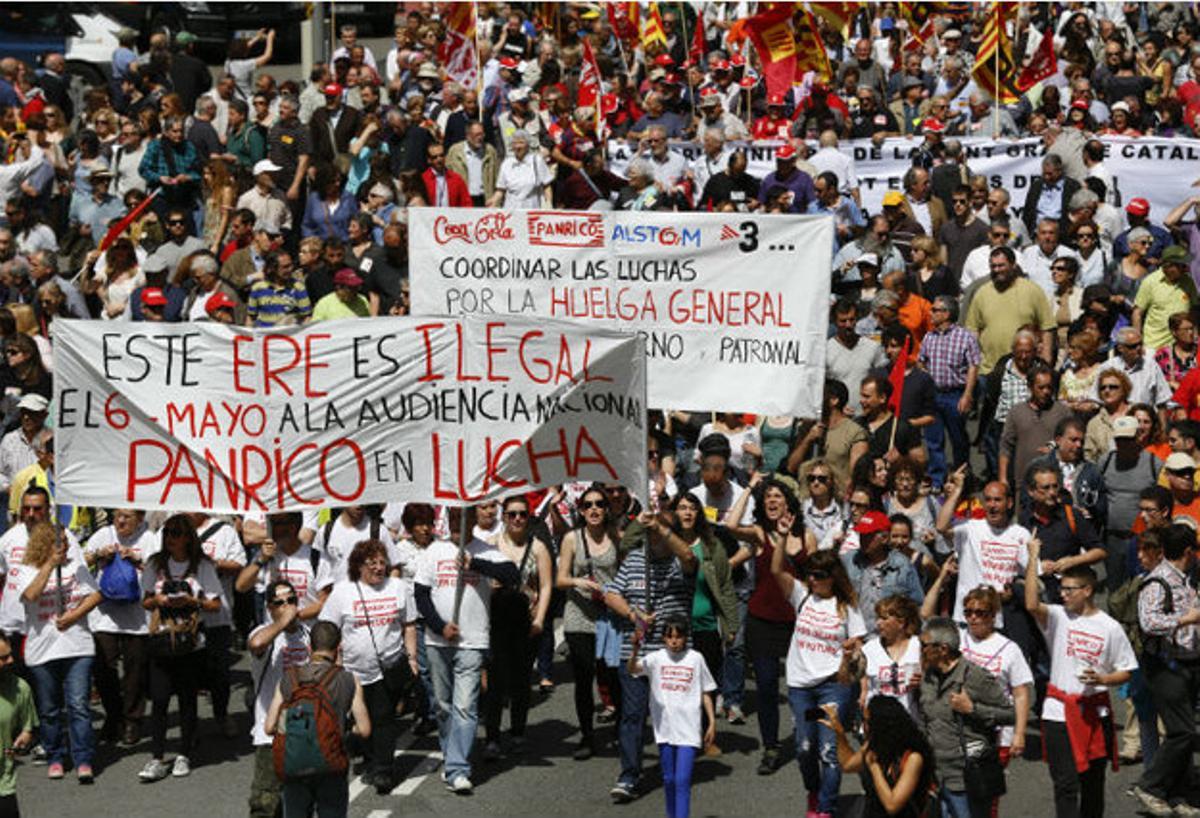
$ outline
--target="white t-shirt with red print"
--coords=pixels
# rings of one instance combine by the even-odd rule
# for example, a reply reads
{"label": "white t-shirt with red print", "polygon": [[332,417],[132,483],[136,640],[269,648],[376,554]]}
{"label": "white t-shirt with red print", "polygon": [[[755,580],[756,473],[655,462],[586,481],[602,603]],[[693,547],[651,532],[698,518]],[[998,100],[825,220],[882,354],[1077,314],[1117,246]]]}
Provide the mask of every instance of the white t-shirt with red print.
{"label": "white t-shirt with red print", "polygon": [[677,746],[701,747],[702,741],[703,693],[716,690],[716,684],[702,655],[694,649],[688,649],[680,654],[672,654],[664,648],[652,652],[641,660],[642,668],[649,681],[650,697],[650,710],[656,743]]}
{"label": "white t-shirt with red print", "polygon": [[[20,591],[14,590],[24,574],[31,572],[36,574],[37,567],[24,565],[23,561],[28,541],[28,532],[24,523],[17,523],[0,537],[0,570],[5,576],[4,590],[0,598],[0,631],[26,633],[24,602],[20,598]],[[68,560],[83,560],[83,553],[77,538],[69,529],[63,529],[68,545]]]}
{"label": "white t-shirt with red print", "polygon": [[894,660],[878,637],[865,642],[863,652],[866,663],[865,677],[867,681],[867,701],[878,695],[890,696],[898,700],[910,714],[916,718],[920,684],[912,680],[921,669],[920,644],[918,637],[908,637],[908,642],[899,661]]}
{"label": "white t-shirt with red print", "polygon": [[[1013,701],[1013,690],[1020,686],[1033,683],[1033,676],[1024,655],[1017,644],[1002,634],[994,632],[983,640],[975,640],[968,631],[963,631],[961,643],[962,656],[970,662],[986,670],[998,679],[1004,687],[1009,701]],[[1015,727],[1008,725],[1000,728],[1000,746],[1011,747]]]}
{"label": "white t-shirt with red print", "polygon": [[[1122,626],[1108,614],[1098,610],[1090,615],[1068,614],[1062,605],[1047,605],[1047,624],[1042,630],[1045,635],[1051,659],[1050,683],[1067,694],[1080,695],[1091,695],[1105,691],[1105,686],[1085,686],[1078,678],[1078,673],[1089,667],[1101,674],[1138,669],[1138,662]],[[1043,703],[1042,717],[1045,721],[1065,722],[1064,706],[1061,701],[1047,697]]]}
{"label": "white t-shirt with red print", "polygon": [[786,661],[787,683],[789,687],[808,687],[820,682],[837,673],[841,665],[845,640],[863,636],[867,633],[862,616],[856,607],[848,606],[841,612],[836,597],[821,598],[810,594],[804,584],[798,581],[793,584],[789,601],[798,611],[791,643]]}
{"label": "white t-shirt with red print", "polygon": [[[1027,543],[1031,536],[1029,531],[1020,525],[1012,524],[1002,530],[995,529],[984,519],[972,519],[954,525],[953,534],[954,549],[959,559],[956,598],[952,616],[957,623],[966,623],[962,610],[966,594],[980,585],[986,585],[1002,592],[1018,576],[1023,577],[1028,560]],[[1002,613],[997,612],[995,622],[997,629],[1003,625]]]}
{"label": "white t-shirt with red print", "polygon": [[[463,572],[464,591],[457,623],[461,637],[452,644],[431,629],[426,632],[427,644],[442,647],[456,647],[485,650],[489,647],[489,613],[491,581],[473,569]],[[433,606],[445,622],[453,621],[454,604],[459,577],[457,565],[458,545],[445,540],[436,540],[419,553],[414,583],[430,587]],[[472,561],[511,562],[497,547],[478,539],[473,539],[466,545]]]}
{"label": "white t-shirt with red print", "polygon": [[[270,649],[261,656],[251,656],[251,675],[253,682],[257,685],[254,706],[254,721],[251,733],[253,746],[271,745],[273,739],[265,731],[265,721],[275,691],[282,679],[285,670],[308,663],[310,655],[309,631],[305,624],[299,622],[293,631],[284,630],[277,635]],[[254,629],[250,634],[250,638],[269,625],[264,624]]]}
{"label": "white t-shirt with red print", "polygon": [[[25,663],[30,666],[40,665],[59,659],[95,656],[95,646],[85,615],[64,631],[57,630],[56,620],[59,613],[72,610],[90,595],[98,591],[97,583],[82,558],[73,557],[60,570],[51,571],[49,578],[39,597],[32,601],[22,599],[26,621]],[[25,569],[17,578],[14,590],[19,599],[40,571],[35,566],[21,566]]]}
{"label": "white t-shirt with red print", "polygon": [[336,583],[322,608],[319,619],[335,624],[342,632],[342,665],[354,674],[364,686],[382,679],[382,667],[389,667],[399,661],[404,651],[403,631],[406,624],[415,622],[417,617],[414,599],[400,579],[388,576],[378,586],[346,580]]}

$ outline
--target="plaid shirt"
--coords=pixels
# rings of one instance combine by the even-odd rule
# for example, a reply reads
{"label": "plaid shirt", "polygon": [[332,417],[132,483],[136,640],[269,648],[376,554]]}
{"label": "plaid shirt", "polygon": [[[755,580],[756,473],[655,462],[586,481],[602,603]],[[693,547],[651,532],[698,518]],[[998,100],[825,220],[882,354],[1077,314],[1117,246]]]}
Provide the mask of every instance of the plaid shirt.
{"label": "plaid shirt", "polygon": [[953,324],[946,330],[931,329],[923,338],[918,359],[921,366],[930,374],[939,390],[960,389],[965,387],[968,367],[978,367],[981,361],[981,350],[977,339],[973,334],[960,325]]}

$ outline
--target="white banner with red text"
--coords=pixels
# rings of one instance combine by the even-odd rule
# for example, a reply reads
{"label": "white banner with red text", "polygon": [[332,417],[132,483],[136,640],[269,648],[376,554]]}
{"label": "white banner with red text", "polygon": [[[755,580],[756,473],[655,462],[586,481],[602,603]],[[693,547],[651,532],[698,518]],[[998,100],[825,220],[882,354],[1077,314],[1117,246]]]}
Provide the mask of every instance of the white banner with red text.
{"label": "white banner with red text", "polygon": [[147,324],[65,320],[54,322],[56,467],[58,499],[85,506],[234,512],[298,510],[336,505],[415,501],[460,505],[573,481],[619,482],[641,497],[646,491],[646,375],[644,341],[635,334],[530,316],[439,318],[388,318],[334,321],[265,331],[215,324]]}
{"label": "white banner with red text", "polygon": [[618,328],[636,331],[646,337],[649,406],[819,417],[828,316],[833,225],[830,217],[657,212],[527,211],[415,208],[409,210],[409,253],[413,313],[417,315],[520,315],[540,319],[572,319],[591,329]]}
{"label": "white banner with red text", "polygon": [[[1182,201],[1196,194],[1192,185],[1200,178],[1200,139],[1148,137],[1134,138],[1100,136],[1106,151],[1104,166],[1111,172],[1122,201],[1141,196],[1151,204],[1151,220],[1160,224],[1167,213]],[[1013,215],[1019,215],[1032,179],[1040,175],[1044,144],[1040,138],[997,140],[979,137],[962,137],[967,165],[973,174],[987,176],[991,187],[1003,187],[1011,193]],[[922,139],[890,138],[875,146],[870,140],[843,141],[838,148],[854,160],[863,206],[871,213],[881,212],[883,195],[890,190],[903,191],[903,175],[912,165],[912,158]],[[747,150],[748,172],[761,180],[775,170],[774,151],[781,142],[728,143]],[[627,141],[611,140],[608,144],[611,171],[623,175],[636,153]],[[671,144],[671,149],[692,160],[702,155],[700,143],[680,142]]]}

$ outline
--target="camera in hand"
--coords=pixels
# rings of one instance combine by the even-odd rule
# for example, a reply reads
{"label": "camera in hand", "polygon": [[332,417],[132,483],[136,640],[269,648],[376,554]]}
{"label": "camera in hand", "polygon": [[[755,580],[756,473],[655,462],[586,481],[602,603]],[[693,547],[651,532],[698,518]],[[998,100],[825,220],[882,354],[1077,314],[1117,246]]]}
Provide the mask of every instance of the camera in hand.
{"label": "camera in hand", "polygon": [[189,596],[191,593],[191,588],[186,580],[178,579],[168,579],[164,581],[162,588],[162,594],[169,597],[178,597]]}

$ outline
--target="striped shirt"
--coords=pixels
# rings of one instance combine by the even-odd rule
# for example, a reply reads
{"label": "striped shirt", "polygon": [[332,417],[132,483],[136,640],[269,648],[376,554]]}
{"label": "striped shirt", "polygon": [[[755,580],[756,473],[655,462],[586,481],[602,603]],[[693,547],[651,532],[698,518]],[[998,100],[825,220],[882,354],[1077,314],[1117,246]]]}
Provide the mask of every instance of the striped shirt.
{"label": "striped shirt", "polygon": [[[641,651],[644,656],[664,646],[663,622],[675,615],[690,621],[694,593],[695,575],[686,573],[677,558],[651,559],[649,571],[649,595],[647,589],[646,547],[636,547],[626,557],[613,581],[604,590],[618,594],[633,608],[655,614],[654,622],[645,635]],[[622,634],[621,661],[627,660],[632,652],[633,625],[627,619],[619,622]]]}
{"label": "striped shirt", "polygon": [[256,282],[252,285],[247,304],[247,311],[255,327],[272,327],[303,323],[310,316],[312,307],[304,284],[297,281],[278,287],[264,280]]}
{"label": "striped shirt", "polygon": [[946,330],[931,329],[922,339],[918,362],[931,375],[938,390],[961,389],[965,387],[968,368],[972,366],[979,367],[981,360],[981,351],[978,341],[972,333],[960,325],[954,323]]}
{"label": "striped shirt", "polygon": [[1196,625],[1179,626],[1180,617],[1197,605],[1197,591],[1189,585],[1184,574],[1176,567],[1165,559],[1149,573],[1148,578],[1160,579],[1171,589],[1172,600],[1171,610],[1168,614],[1164,588],[1159,582],[1144,582],[1143,589],[1137,596],[1139,624],[1145,636],[1166,638],[1174,658],[1193,659],[1200,657],[1200,632]]}

